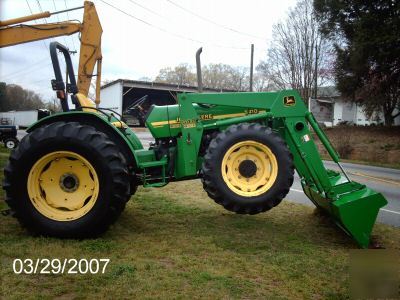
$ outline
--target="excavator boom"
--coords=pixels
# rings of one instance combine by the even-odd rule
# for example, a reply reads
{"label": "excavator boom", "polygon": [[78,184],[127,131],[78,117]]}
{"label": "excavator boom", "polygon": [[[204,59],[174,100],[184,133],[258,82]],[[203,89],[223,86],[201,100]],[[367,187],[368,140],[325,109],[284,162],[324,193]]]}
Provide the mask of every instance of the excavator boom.
{"label": "excavator boom", "polygon": [[[77,84],[79,93],[87,97],[88,95],[95,65],[97,64],[96,85],[96,104],[99,104],[100,100],[99,94],[100,90],[101,74],[101,62],[102,58],[101,43],[102,27],[93,2],[85,1],[84,6],[53,13],[45,12],[28,16],[2,21],[0,21],[0,48],[56,37],[80,33],[80,40],[81,42]],[[56,23],[49,23],[29,25],[21,23],[49,17],[53,15],[81,8],[85,8],[82,23],[78,21],[67,21]]]}

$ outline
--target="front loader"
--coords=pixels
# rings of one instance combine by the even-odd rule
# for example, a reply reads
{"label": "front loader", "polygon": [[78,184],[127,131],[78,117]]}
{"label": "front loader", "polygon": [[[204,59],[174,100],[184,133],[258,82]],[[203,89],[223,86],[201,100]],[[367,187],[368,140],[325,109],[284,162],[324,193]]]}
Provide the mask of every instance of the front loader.
{"label": "front loader", "polygon": [[[384,197],[365,186],[349,179],[344,171],[340,173],[324,168],[310,128],[321,141],[334,161],[339,164],[339,157],[296,91],[292,90],[256,93],[178,93],[177,105],[159,106],[152,105],[144,122],[156,141],[146,150],[135,134],[115,112],[94,105],[85,95],[79,92],[68,50],[63,45],[53,42],[50,49],[56,79],[52,81],[53,88],[60,94],[64,93],[65,85],[59,66],[57,51],[61,51],[65,57],[69,80],[68,88],[75,107],[71,110],[65,101],[62,112],[40,120],[28,129],[28,133],[12,153],[5,169],[5,178],[3,186],[6,191],[6,202],[20,222],[34,233],[57,237],[80,238],[97,236],[105,231],[118,217],[138,186],[151,187],[162,187],[170,182],[200,178],[209,197],[229,211],[241,214],[257,214],[271,209],[279,204],[289,191],[294,179],[294,169],[299,174],[304,192],[316,206],[327,212],[345,232],[351,236],[363,248],[368,247],[371,232],[379,210],[387,203]],[[200,64],[198,63],[199,92],[202,90]],[[200,50],[196,60],[200,61]]]}

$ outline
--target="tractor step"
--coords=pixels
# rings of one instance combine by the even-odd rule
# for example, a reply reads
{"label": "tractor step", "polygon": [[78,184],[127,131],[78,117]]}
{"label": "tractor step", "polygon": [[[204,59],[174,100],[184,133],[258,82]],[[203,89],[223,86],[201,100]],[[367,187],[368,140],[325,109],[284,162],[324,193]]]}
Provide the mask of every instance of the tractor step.
{"label": "tractor step", "polygon": [[144,162],[139,165],[140,167],[144,169],[147,168],[159,167],[166,166],[168,162],[167,162],[166,158],[165,160],[156,161]]}
{"label": "tractor step", "polygon": [[[142,181],[144,187],[162,187],[167,184],[166,177],[166,168],[168,164],[167,157],[163,157],[161,160],[157,160],[155,154],[154,150],[150,149],[151,150],[137,150],[135,151],[137,163],[138,167],[143,170]],[[155,168],[161,168],[161,177],[154,178],[148,177],[151,173],[150,169],[154,169]]]}

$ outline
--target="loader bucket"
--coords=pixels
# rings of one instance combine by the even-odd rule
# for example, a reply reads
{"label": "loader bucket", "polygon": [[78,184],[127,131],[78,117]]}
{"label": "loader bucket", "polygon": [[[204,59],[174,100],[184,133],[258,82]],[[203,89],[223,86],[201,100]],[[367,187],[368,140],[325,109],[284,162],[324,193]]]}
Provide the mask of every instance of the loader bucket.
{"label": "loader bucket", "polygon": [[303,182],[303,190],[316,206],[321,208],[329,214],[341,228],[355,240],[360,247],[365,248],[369,247],[370,236],[380,208],[386,205],[387,201],[382,194],[376,192],[366,186],[353,181],[348,183],[343,176],[339,175],[341,178],[335,182],[342,182],[333,187],[336,191],[334,198],[329,198],[325,197],[313,187],[307,185]]}

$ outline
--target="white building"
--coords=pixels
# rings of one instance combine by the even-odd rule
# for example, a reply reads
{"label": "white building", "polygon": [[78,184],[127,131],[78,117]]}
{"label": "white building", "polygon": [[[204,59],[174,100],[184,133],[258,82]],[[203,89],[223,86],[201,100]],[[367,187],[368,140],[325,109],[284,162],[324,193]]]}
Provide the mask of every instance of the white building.
{"label": "white building", "polygon": [[[319,95],[317,99],[310,99],[309,108],[320,123],[323,123],[327,126],[334,126],[340,123],[345,123],[364,126],[374,124],[384,124],[384,116],[383,112],[377,112],[369,119],[364,112],[362,105],[344,100],[334,87],[323,87],[318,90]],[[395,120],[395,125],[400,125],[400,115]]]}
{"label": "white building", "polygon": [[384,124],[384,116],[382,112],[376,113],[369,119],[364,112],[363,107],[356,103],[343,101],[342,99],[337,99],[334,103],[334,108],[333,125],[336,125],[342,122],[346,122],[358,125]]}

